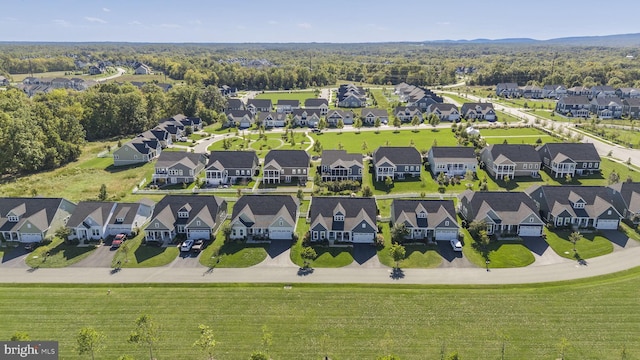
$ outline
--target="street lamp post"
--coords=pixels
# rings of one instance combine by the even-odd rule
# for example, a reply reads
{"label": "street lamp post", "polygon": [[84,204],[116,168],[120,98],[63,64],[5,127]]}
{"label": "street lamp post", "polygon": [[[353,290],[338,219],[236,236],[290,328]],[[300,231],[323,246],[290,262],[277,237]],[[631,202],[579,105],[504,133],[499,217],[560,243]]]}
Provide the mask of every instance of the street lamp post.
{"label": "street lamp post", "polygon": [[486,270],[487,272],[491,271],[489,269],[490,260],[487,259],[485,262],[486,266]]}

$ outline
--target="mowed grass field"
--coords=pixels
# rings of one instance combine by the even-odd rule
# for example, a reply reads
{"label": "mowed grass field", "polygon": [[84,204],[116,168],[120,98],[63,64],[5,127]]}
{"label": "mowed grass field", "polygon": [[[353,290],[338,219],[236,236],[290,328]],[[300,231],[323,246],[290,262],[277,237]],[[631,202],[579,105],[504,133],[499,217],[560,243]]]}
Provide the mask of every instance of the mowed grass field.
{"label": "mowed grass field", "polygon": [[272,100],[273,105],[275,106],[278,100],[299,100],[301,106],[304,106],[304,101],[307,99],[317,98],[317,97],[314,91],[290,91],[292,92],[284,91],[280,91],[278,92],[268,92],[260,93],[254,98],[259,99],[268,99]]}
{"label": "mowed grass field", "polygon": [[75,336],[81,327],[93,327],[106,334],[105,350],[97,354],[96,359],[114,359],[127,354],[139,360],[149,356],[147,349],[127,343],[128,336],[134,328],[134,321],[140,314],[149,314],[161,327],[161,337],[154,355],[158,359],[201,359],[205,357],[191,346],[198,336],[198,324],[210,325],[216,334],[216,359],[247,359],[251,352],[261,349],[262,327],[266,327],[274,338],[268,354],[275,359],[321,359],[325,354],[334,359],[373,359],[392,352],[402,359],[439,359],[442,348],[447,353],[458,351],[462,359],[500,359],[503,343],[505,348],[504,359],[560,359],[558,347],[564,337],[567,342],[565,359],[619,359],[624,346],[628,359],[639,358],[640,350],[637,333],[640,316],[637,290],[640,285],[640,270],[636,269],[624,273],[582,281],[541,285],[497,287],[472,287],[352,285],[297,285],[287,288],[282,284],[264,285],[139,285],[135,286],[107,285],[96,286],[82,285],[12,285],[0,286],[0,307],[3,317],[0,327],[0,339],[8,339],[17,331],[27,332],[32,339],[60,341],[60,359],[86,359],[75,354]]}

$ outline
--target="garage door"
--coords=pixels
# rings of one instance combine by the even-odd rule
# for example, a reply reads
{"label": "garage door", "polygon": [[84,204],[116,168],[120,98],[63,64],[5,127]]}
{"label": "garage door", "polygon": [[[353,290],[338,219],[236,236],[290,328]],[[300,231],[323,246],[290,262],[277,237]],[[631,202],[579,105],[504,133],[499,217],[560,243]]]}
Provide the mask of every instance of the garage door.
{"label": "garage door", "polygon": [[618,220],[606,220],[602,219],[597,221],[597,229],[608,230],[614,230],[618,228]]}
{"label": "garage door", "polygon": [[541,236],[542,232],[542,226],[520,226],[518,234],[520,235],[518,236]]}
{"label": "garage door", "polygon": [[291,229],[283,228],[271,228],[269,231],[269,235],[270,239],[275,240],[291,240],[292,238],[292,233]]}
{"label": "garage door", "polygon": [[368,233],[353,233],[353,243],[373,243],[374,239],[374,234]]}
{"label": "garage door", "polygon": [[32,242],[38,242],[42,241],[42,234],[38,233],[22,233],[20,237],[20,241],[23,242],[27,243]]}
{"label": "garage door", "polygon": [[437,230],[435,233],[435,240],[440,241],[447,241],[457,239],[458,231],[456,230]]}
{"label": "garage door", "polygon": [[195,240],[200,239],[209,240],[210,238],[210,234],[209,230],[190,230],[188,234],[188,239],[191,239]]}

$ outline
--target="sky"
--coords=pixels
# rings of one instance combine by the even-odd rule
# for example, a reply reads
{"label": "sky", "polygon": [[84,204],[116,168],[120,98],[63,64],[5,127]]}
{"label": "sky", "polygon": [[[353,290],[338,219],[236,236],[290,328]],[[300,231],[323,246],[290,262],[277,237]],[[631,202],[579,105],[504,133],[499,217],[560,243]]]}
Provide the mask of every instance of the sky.
{"label": "sky", "polygon": [[600,17],[596,10],[605,8],[602,1],[586,0],[539,0],[534,2],[494,0],[419,1],[359,0],[273,0],[269,1],[237,0],[159,0],[151,1],[127,0],[5,0],[0,15],[0,41],[115,42],[273,43],[300,42],[328,42],[339,43],[477,39],[530,38],[542,40],[561,37],[640,33],[640,25],[637,16],[640,6],[637,0],[619,0]]}

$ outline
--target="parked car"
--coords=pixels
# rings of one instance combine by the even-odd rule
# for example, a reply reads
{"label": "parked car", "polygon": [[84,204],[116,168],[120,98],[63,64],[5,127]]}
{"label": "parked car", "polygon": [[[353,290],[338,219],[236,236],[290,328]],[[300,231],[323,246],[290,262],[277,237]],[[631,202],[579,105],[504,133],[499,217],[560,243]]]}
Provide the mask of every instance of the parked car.
{"label": "parked car", "polygon": [[115,236],[111,244],[112,249],[113,248],[117,248],[121,246],[124,241],[126,241],[127,237],[126,234],[120,233]]}
{"label": "parked car", "polygon": [[185,252],[191,251],[192,248],[194,244],[194,240],[186,240],[181,244],[180,251]]}
{"label": "parked car", "polygon": [[34,250],[38,247],[40,246],[40,242],[30,242],[32,243],[27,243],[24,247],[27,252],[30,252]]}
{"label": "parked car", "polygon": [[192,250],[196,252],[200,252],[203,249],[204,245],[204,240],[200,239],[197,240],[196,239],[192,247]]}
{"label": "parked car", "polygon": [[457,252],[461,252],[462,250],[462,245],[460,241],[458,240],[450,240],[450,244],[451,244],[453,250]]}

